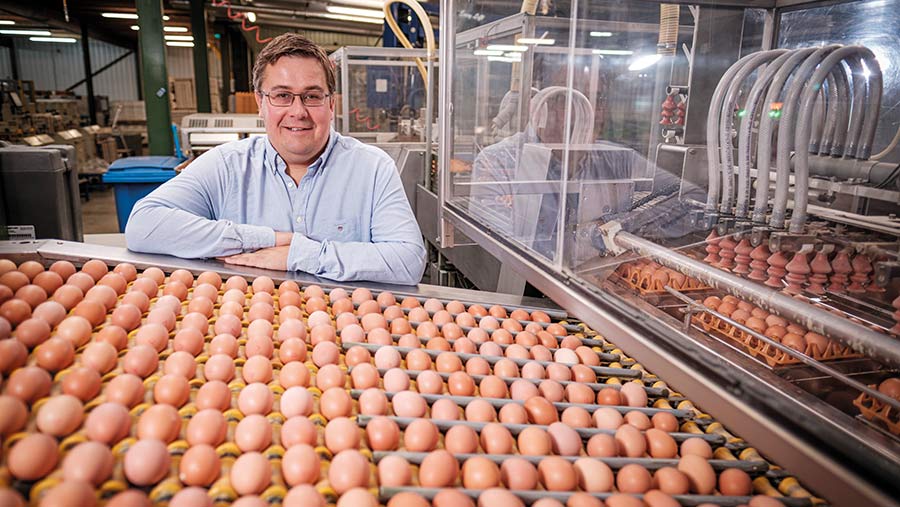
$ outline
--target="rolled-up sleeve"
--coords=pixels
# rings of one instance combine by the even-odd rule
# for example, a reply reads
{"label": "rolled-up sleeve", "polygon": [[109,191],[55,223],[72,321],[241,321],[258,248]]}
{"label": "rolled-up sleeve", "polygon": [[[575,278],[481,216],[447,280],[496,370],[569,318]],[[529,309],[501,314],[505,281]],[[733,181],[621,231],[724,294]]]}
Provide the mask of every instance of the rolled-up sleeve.
{"label": "rolled-up sleeve", "polygon": [[201,258],[233,255],[239,253],[274,246],[275,242],[275,231],[270,227],[234,223],[229,220],[215,219],[221,214],[219,208],[227,195],[226,183],[223,179],[221,168],[226,165],[220,151],[214,149],[200,156],[180,174],[167,182],[136,203],[127,222],[125,233],[128,249],[138,252],[165,254],[185,258]]}
{"label": "rolled-up sleeve", "polygon": [[360,280],[409,285],[416,285],[420,280],[425,268],[425,247],[421,233],[402,186],[401,180],[393,162],[388,159],[383,162],[376,175],[371,223],[371,242],[340,242],[328,240],[317,241],[300,234],[294,235],[289,252],[288,268],[340,281]]}

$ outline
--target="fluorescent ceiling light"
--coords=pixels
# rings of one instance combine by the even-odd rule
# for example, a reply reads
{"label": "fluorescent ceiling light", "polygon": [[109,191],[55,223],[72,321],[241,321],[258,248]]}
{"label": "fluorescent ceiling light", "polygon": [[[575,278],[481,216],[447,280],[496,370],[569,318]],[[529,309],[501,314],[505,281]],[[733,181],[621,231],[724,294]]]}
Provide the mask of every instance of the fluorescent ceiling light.
{"label": "fluorescent ceiling light", "polygon": [[166,15],[164,15],[163,18],[164,21],[169,21],[170,19],[170,17]]}
{"label": "fluorescent ceiling light", "polygon": [[135,31],[138,31],[140,29],[139,25],[131,25],[131,27],[130,28]]}
{"label": "fluorescent ceiling light", "polygon": [[499,56],[503,55],[504,51],[494,50],[481,49],[477,49],[473,51],[473,55],[478,56]]}
{"label": "fluorescent ceiling light", "polygon": [[650,54],[637,57],[636,59],[632,61],[628,68],[629,71],[637,71],[645,69],[657,63],[663,56],[659,54]]}
{"label": "fluorescent ceiling light", "polygon": [[9,35],[18,35],[41,36],[52,36],[51,32],[47,30],[25,30],[3,29],[5,30],[0,30],[0,34]]}
{"label": "fluorescent ceiling light", "polygon": [[193,41],[194,37],[191,35],[164,35],[164,40],[169,41]]}
{"label": "fluorescent ceiling light", "polygon": [[321,15],[322,17],[330,19],[345,21],[349,21],[366,23],[383,25],[384,21],[380,18],[362,17],[337,14],[326,13]]}
{"label": "fluorescent ceiling light", "polygon": [[516,63],[522,61],[519,59],[515,59],[504,56],[488,56],[487,59],[489,61],[499,62],[512,63]]}
{"label": "fluorescent ceiling light", "polygon": [[191,48],[194,47],[194,43],[192,42],[176,41],[167,41],[166,44],[167,46],[178,47],[187,47]]}
{"label": "fluorescent ceiling light", "polygon": [[632,55],[634,52],[630,50],[603,49],[595,49],[591,51],[593,54],[604,55],[612,55],[625,56]]}
{"label": "fluorescent ceiling light", "polygon": [[518,38],[517,43],[521,44],[544,45],[555,45],[555,39],[533,38]]}
{"label": "fluorescent ceiling light", "polygon": [[507,52],[502,55],[509,58],[511,58],[517,61],[521,61],[522,59],[521,53],[513,52]]}
{"label": "fluorescent ceiling light", "polygon": [[383,10],[376,10],[337,6],[332,6],[330,5],[325,8],[330,13],[351,16],[355,16],[384,19],[384,14]]}
{"label": "fluorescent ceiling light", "polygon": [[175,26],[164,26],[163,28],[164,32],[172,32],[185,33],[189,31],[187,27]]}
{"label": "fluorescent ceiling light", "polygon": [[610,37],[614,34],[612,32],[602,31],[591,31],[589,36],[596,37]]}
{"label": "fluorescent ceiling light", "polygon": [[120,19],[138,19],[138,15],[135,13],[106,12],[105,12],[100,15],[105,18]]}
{"label": "fluorescent ceiling light", "polygon": [[15,21],[11,20],[0,20],[0,25],[15,25]]}
{"label": "fluorescent ceiling light", "polygon": [[246,18],[249,22],[254,23],[256,22],[256,14],[253,12],[247,12],[246,14]]}
{"label": "fluorescent ceiling light", "polygon": [[373,9],[383,9],[384,4],[384,0],[331,0],[332,3],[340,4]]}
{"label": "fluorescent ceiling light", "polygon": [[73,43],[77,42],[77,39],[69,37],[30,37],[29,40],[35,42],[43,42],[66,43]]}
{"label": "fluorescent ceiling light", "polygon": [[507,51],[526,52],[529,48],[527,46],[515,45],[506,45],[499,44],[495,45],[489,45],[485,48],[488,50]]}

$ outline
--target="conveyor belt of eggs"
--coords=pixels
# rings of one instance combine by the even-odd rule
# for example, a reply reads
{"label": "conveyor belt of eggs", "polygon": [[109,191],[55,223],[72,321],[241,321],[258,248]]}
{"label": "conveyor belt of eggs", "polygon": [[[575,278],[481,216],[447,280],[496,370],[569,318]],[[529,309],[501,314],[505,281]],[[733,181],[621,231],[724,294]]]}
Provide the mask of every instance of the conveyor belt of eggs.
{"label": "conveyor belt of eggs", "polygon": [[[873,278],[872,259],[866,254],[824,243],[814,252],[771,252],[766,240],[754,247],[747,236],[736,239],[731,236],[720,237],[714,229],[706,239],[705,247],[690,254],[712,266],[748,279],[748,283],[761,283],[877,331],[896,337],[900,336],[900,295],[890,303],[894,311],[889,314],[884,289],[876,284]],[[666,286],[677,290],[721,315],[756,332],[819,361],[829,362],[863,357],[851,349],[751,303],[703,285],[700,281],[646,259],[621,264],[616,271],[622,281],[645,296],[667,298]],[[760,361],[774,368],[802,365],[800,360],[737,328],[713,314],[697,313],[692,316],[692,322],[713,336],[732,342]],[[853,403],[865,420],[896,436],[900,436],[900,415],[894,408],[862,392]],[[886,369],[875,374],[870,386],[896,399],[900,399],[900,377]],[[897,322],[892,329],[872,321],[880,319],[884,323],[888,314]],[[865,304],[849,306],[841,299],[845,294]],[[668,305],[669,310],[679,318],[683,316],[679,311],[684,305]],[[876,314],[865,315],[866,308]]]}
{"label": "conveyor belt of eggs", "polygon": [[820,503],[785,471],[765,461],[750,444],[736,437],[618,349],[580,324],[554,321],[544,312],[407,297],[398,302],[390,292],[324,290],[287,281],[276,287],[269,277],[221,279],[216,273],[163,272],[151,267],[139,274],[131,264],[118,264],[111,272],[102,261],[90,260],[79,270],[64,260],[46,268],[33,260],[18,265],[0,260],[0,432],[3,458],[0,467],[0,505],[81,506],[325,506],[601,506],[802,506]]}

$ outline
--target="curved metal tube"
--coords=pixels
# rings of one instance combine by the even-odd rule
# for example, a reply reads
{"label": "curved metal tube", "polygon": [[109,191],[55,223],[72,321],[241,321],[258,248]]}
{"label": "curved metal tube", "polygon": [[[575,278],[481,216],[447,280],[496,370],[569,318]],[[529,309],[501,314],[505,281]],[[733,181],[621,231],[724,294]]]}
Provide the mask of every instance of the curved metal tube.
{"label": "curved metal tube", "polygon": [[880,110],[883,88],[883,81],[882,72],[874,54],[867,48],[861,46],[861,52],[870,74],[868,80],[867,109],[857,159],[866,160],[871,156],[874,141],[875,131],[877,126]]}
{"label": "curved metal tube", "polygon": [[653,259],[663,265],[699,280],[709,285],[747,299],[752,303],[784,317],[792,320],[814,332],[822,334],[843,344],[864,355],[891,367],[900,368],[900,349],[895,340],[887,335],[876,332],[849,320],[756,283],[749,283],[744,279],[681,254],[674,250],[666,248],[632,234],[623,231],[617,233],[614,240],[617,245]]}
{"label": "curved metal tube", "polygon": [[[764,223],[768,206],[770,169],[771,161],[772,117],[763,111],[760,116],[760,122],[757,139],[757,161],[758,171],[756,196],[752,220],[759,223]],[[772,104],[778,101],[783,87],[789,77],[797,66],[810,55],[815,52],[816,48],[805,48],[793,52],[789,58],[778,71],[769,87],[763,104]]]}
{"label": "curved metal tube", "polygon": [[822,145],[826,144],[830,145],[837,122],[837,114],[838,100],[836,80],[832,71],[827,77],[827,94],[825,90],[820,91],[817,98],[813,118],[814,132],[811,138],[808,149],[811,154],[819,154]]}
{"label": "curved metal tube", "polygon": [[[839,48],[836,44],[817,49],[814,53],[805,60],[798,70],[783,102],[782,110],[781,125],[787,125],[788,129],[779,129],[776,164],[777,171],[775,196],[772,215],[769,222],[770,226],[777,229],[782,229],[784,225],[787,204],[789,191],[791,151],[793,147],[794,136],[789,130],[794,126],[799,97],[807,81],[818,65],[828,54]],[[802,152],[808,152],[804,143]]]}
{"label": "curved metal tube", "polygon": [[[737,196],[735,216],[742,219],[748,215],[749,207],[751,154],[752,134],[751,130],[761,103],[762,94],[769,86],[776,74],[792,56],[795,52],[789,51],[781,55],[768,65],[752,86],[744,106],[746,113],[739,127],[738,142],[738,163],[739,167]],[[766,188],[768,187],[768,170],[764,176],[762,172],[758,172],[757,181],[764,183]],[[767,113],[762,115],[768,117]]]}
{"label": "curved metal tube", "polygon": [[843,158],[855,158],[862,129],[862,123],[864,112],[864,106],[867,101],[867,86],[864,78],[861,61],[858,57],[851,57],[846,60],[851,72],[853,83],[853,95],[847,144],[843,154]]}
{"label": "curved metal tube", "polygon": [[833,74],[837,85],[838,105],[838,115],[834,135],[830,142],[830,145],[826,147],[824,141],[820,149],[819,154],[825,156],[831,155],[837,157],[842,156],[845,148],[845,144],[848,132],[848,124],[850,113],[850,85],[849,78],[843,65],[838,65],[833,70]]}
{"label": "curved metal tube", "polygon": [[734,181],[733,158],[733,147],[732,136],[734,120],[734,110],[737,99],[738,91],[746,80],[758,67],[771,61],[787,51],[783,49],[777,49],[753,54],[751,58],[741,67],[729,84],[724,99],[720,116],[719,143],[721,159],[722,192],[720,213],[731,213],[734,198],[733,185]]}
{"label": "curved metal tube", "polygon": [[716,211],[717,203],[719,196],[719,181],[718,177],[719,169],[717,124],[721,113],[722,99],[728,85],[736,72],[755,55],[751,54],[740,59],[727,70],[719,82],[710,101],[710,108],[708,113],[706,131],[708,163],[708,194],[705,210],[710,213]]}

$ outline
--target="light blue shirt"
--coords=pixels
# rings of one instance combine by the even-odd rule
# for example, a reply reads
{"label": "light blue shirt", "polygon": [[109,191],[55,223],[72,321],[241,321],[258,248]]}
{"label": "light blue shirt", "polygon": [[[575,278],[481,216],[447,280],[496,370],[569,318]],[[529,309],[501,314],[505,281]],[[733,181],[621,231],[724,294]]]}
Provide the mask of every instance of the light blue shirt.
{"label": "light blue shirt", "polygon": [[383,151],[332,131],[326,148],[297,186],[286,171],[286,164],[265,136],[258,136],[218,146],[197,158],[181,173],[136,203],[128,220],[125,232],[128,248],[140,252],[167,254],[185,258],[221,257],[275,246],[275,232],[294,232],[286,268],[340,281],[361,280],[413,285],[418,283],[424,271],[426,254],[421,233],[405,194],[394,161]]}

